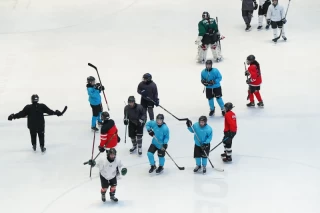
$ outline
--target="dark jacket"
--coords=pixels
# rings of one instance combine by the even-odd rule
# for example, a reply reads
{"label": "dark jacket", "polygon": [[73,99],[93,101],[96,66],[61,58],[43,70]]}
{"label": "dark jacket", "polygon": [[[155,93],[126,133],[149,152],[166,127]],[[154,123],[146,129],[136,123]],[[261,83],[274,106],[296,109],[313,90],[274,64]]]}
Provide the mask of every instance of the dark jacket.
{"label": "dark jacket", "polygon": [[158,95],[157,86],[153,81],[147,82],[142,81],[138,86],[137,91],[144,99],[148,100],[150,100],[145,97],[148,97],[155,101],[158,100]]}
{"label": "dark jacket", "polygon": [[140,119],[146,121],[146,112],[144,108],[139,104],[135,104],[135,105],[132,109],[129,105],[125,106],[124,111],[124,118],[130,119],[129,120],[129,121],[137,125]]}
{"label": "dark jacket", "polygon": [[254,9],[254,2],[256,2],[256,0],[242,0],[242,10],[251,11],[255,10]]}
{"label": "dark jacket", "polygon": [[35,104],[30,104],[25,106],[22,111],[21,111],[13,116],[16,119],[22,118],[28,116],[27,118],[28,128],[34,130],[43,129],[45,125],[44,115],[42,114],[46,113],[50,115],[55,115],[55,112],[49,108],[44,104],[38,103],[33,103]]}

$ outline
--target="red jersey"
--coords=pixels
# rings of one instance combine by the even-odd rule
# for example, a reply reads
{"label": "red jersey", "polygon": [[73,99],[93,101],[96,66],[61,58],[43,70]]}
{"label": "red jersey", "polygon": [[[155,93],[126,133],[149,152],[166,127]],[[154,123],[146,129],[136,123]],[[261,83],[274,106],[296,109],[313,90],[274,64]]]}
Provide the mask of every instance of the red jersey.
{"label": "red jersey", "polygon": [[233,132],[237,132],[237,125],[236,116],[234,112],[230,111],[228,111],[227,113],[226,111],[225,118],[225,125],[224,132],[229,132],[227,131]]}
{"label": "red jersey", "polygon": [[250,80],[249,78],[250,82],[249,85],[256,86],[260,86],[260,85],[262,82],[261,72],[260,71],[256,65],[252,64],[248,67],[248,71],[250,74]]}
{"label": "red jersey", "polygon": [[113,148],[117,145],[118,141],[118,136],[117,134],[118,130],[113,120],[107,120],[106,122],[105,120],[101,128],[100,141],[100,146],[103,147],[105,146],[105,148]]}

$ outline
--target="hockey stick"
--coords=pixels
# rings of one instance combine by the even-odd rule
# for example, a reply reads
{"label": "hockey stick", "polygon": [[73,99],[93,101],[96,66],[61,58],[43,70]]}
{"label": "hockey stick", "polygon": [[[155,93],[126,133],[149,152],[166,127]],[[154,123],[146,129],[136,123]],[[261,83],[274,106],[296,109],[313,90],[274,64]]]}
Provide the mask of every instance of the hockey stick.
{"label": "hockey stick", "polygon": [[[180,121],[186,121],[190,119],[186,118],[178,118],[163,107],[161,105],[157,105],[164,110],[175,118]],[[156,102],[150,98],[148,97],[144,97],[147,99],[151,101],[155,104],[156,104]]]}
{"label": "hockey stick", "polygon": [[[89,66],[95,69],[96,71],[101,85],[103,85],[101,81],[101,80],[97,67],[90,63],[88,63],[88,67]],[[110,111],[109,106],[107,101],[106,96],[104,91],[102,91],[104,96],[105,101],[108,109],[108,111]]]}
{"label": "hockey stick", "polygon": [[[248,88],[248,93],[247,100],[249,100],[250,90]],[[244,61],[245,73],[247,70],[247,68],[245,63]],[[248,75],[246,75],[247,81],[248,79]]]}
{"label": "hockey stick", "polygon": [[[222,51],[220,39],[221,41],[224,37],[222,39],[220,38],[218,42],[219,42],[220,53]],[[218,21],[218,17],[216,17],[217,24],[218,30],[219,31]]]}
{"label": "hockey stick", "polygon": [[[224,169],[219,169],[214,167],[209,157],[208,156],[208,155],[204,149],[203,151],[206,156],[206,157],[209,161],[213,169],[214,169],[220,172],[224,172]],[[199,137],[198,136],[193,127],[192,125],[191,127],[197,139],[201,145],[202,145],[202,144]]]}
{"label": "hockey stick", "polygon": [[229,138],[226,138],[223,140],[213,148],[211,149],[209,153],[213,151],[215,149],[225,141]]}
{"label": "hockey stick", "polygon": [[[280,35],[272,40],[272,41],[277,42],[278,40],[278,38],[279,40],[282,34],[283,29],[281,27]],[[291,0],[289,0],[289,1],[286,12],[284,19],[286,19],[286,18],[290,4]]]}
{"label": "hockey stick", "polygon": [[[125,129],[125,142],[126,144],[127,135],[127,131],[128,125],[124,125],[126,126]],[[127,120],[127,118],[128,113],[126,110],[126,116],[125,116]],[[126,102],[124,100],[125,106],[127,106]]]}
{"label": "hockey stick", "polygon": [[[165,152],[170,158],[172,160],[179,170],[185,170],[185,167],[179,167],[170,155],[165,149]],[[153,136],[153,137],[159,145],[161,145],[159,141],[156,137],[157,136]]]}
{"label": "hockey stick", "polygon": [[[62,113],[61,116],[65,113],[68,107],[66,106],[65,106],[61,113]],[[50,115],[47,114],[43,116],[52,116],[56,114]],[[25,118],[28,116],[24,117]]]}
{"label": "hockey stick", "polygon": [[[92,150],[92,155],[91,160],[93,160],[94,148],[95,143],[95,139],[96,131],[94,131],[93,143]],[[89,176],[91,179],[92,169],[92,165],[90,168],[90,176]]]}

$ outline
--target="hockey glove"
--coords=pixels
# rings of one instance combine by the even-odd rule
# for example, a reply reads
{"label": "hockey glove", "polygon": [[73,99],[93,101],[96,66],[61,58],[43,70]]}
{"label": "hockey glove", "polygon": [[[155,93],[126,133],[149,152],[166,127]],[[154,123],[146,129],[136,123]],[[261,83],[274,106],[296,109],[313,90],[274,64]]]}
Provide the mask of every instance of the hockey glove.
{"label": "hockey glove", "polygon": [[192,121],[188,120],[187,119],[186,124],[188,128],[192,126]]}
{"label": "hockey glove", "polygon": [[283,25],[284,24],[288,23],[287,22],[287,21],[284,17],[282,20]]}
{"label": "hockey glove", "polygon": [[257,10],[258,6],[257,2],[255,0],[254,2],[254,10]]}
{"label": "hockey glove", "polygon": [[127,174],[127,168],[122,168],[121,171],[121,175],[124,176]]}
{"label": "hockey glove", "polygon": [[105,87],[101,85],[101,87],[100,85],[98,89],[101,91],[104,91],[105,89]]}
{"label": "hockey glove", "polygon": [[159,99],[156,99],[155,102],[155,106],[157,106],[158,108],[159,104]]}
{"label": "hockey glove", "polygon": [[270,25],[271,24],[271,20],[269,19],[267,19],[267,25]]}
{"label": "hockey glove", "polygon": [[105,151],[104,147],[98,146],[99,151],[102,153]]}
{"label": "hockey glove", "polygon": [[139,126],[143,126],[144,124],[144,120],[140,119],[139,120],[138,126],[139,124]]}
{"label": "hockey glove", "polygon": [[219,41],[221,37],[220,32],[218,32],[216,33],[217,39]]}
{"label": "hockey glove", "polygon": [[203,37],[202,36],[198,36],[196,41],[195,42],[196,45],[200,45],[201,43],[201,41]]}
{"label": "hockey glove", "polygon": [[60,116],[62,116],[62,113],[58,110],[56,110],[55,113],[55,115]]}
{"label": "hockey glove", "polygon": [[211,79],[208,83],[208,86],[210,86],[214,85],[215,82],[212,80]]}
{"label": "hockey glove", "polygon": [[208,82],[206,80],[202,79],[201,82],[204,86],[208,86]]}
{"label": "hockey glove", "polygon": [[11,119],[16,119],[15,116],[15,114],[12,114],[8,116],[8,120],[11,121],[13,120]]}
{"label": "hockey glove", "polygon": [[121,139],[118,135],[117,137],[117,141],[118,143],[122,140]]}
{"label": "hockey glove", "polygon": [[202,143],[201,148],[202,150],[206,150],[209,146],[209,144]]}
{"label": "hockey glove", "polygon": [[151,129],[150,130],[149,128],[148,133],[152,138],[154,135],[154,131]]}
{"label": "hockey glove", "polygon": [[166,151],[166,150],[168,146],[168,144],[163,144],[162,148],[161,149],[162,151]]}
{"label": "hockey glove", "polygon": [[247,79],[246,82],[248,84],[252,83],[251,82],[251,79]]}
{"label": "hockey glove", "polygon": [[88,163],[90,166],[94,167],[96,164],[95,160],[89,160]]}
{"label": "hockey glove", "polygon": [[248,70],[245,71],[245,76],[249,76],[250,74]]}
{"label": "hockey glove", "polygon": [[128,125],[129,123],[129,119],[124,119],[123,122],[124,120],[124,125]]}

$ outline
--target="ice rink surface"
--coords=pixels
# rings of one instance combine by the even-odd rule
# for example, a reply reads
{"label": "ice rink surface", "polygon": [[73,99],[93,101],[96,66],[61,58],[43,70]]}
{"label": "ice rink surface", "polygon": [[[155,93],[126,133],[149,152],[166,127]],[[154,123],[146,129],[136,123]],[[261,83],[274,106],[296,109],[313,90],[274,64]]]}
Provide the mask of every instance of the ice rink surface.
{"label": "ice rink surface", "polygon": [[[54,0],[2,0],[0,4],[0,131],[1,138],[0,155],[1,164],[0,187],[0,209],[1,213],[114,212],[121,213],[150,212],[157,213],[170,212],[199,213],[319,213],[320,187],[319,98],[319,68],[318,57],[320,29],[319,18],[320,2],[315,0],[292,0],[287,19],[286,29],[287,43],[281,40],[275,45],[272,41],[272,31],[257,31],[257,11],[254,12],[251,32],[244,32],[245,27],[241,15],[241,1],[191,0]],[[224,168],[226,172],[218,172],[208,167],[208,175],[192,174],[195,163],[193,157],[193,135],[188,131],[184,122],[180,122],[158,107],[154,114],[163,113],[171,134],[168,151],[180,166],[185,166],[187,170],[179,171],[167,156],[163,175],[148,175],[149,163],[146,155],[151,139],[147,133],[143,139],[143,156],[129,155],[131,144],[129,139],[124,143],[125,128],[122,121],[124,103],[131,94],[139,100],[136,88],[145,72],[151,73],[159,91],[160,104],[178,117],[187,117],[194,122],[202,115],[207,115],[209,110],[200,79],[200,73],[204,66],[195,63],[197,48],[194,42],[197,37],[197,26],[203,11],[208,11],[212,17],[219,17],[220,33],[226,37],[222,42],[223,62],[213,65],[219,69],[223,77],[222,85],[224,102],[233,102],[238,121],[238,132],[234,139],[232,164],[224,165],[221,160],[222,146],[210,153],[210,158],[216,168]],[[90,129],[91,113],[86,90],[86,78],[91,75],[97,77],[95,71],[86,65],[89,61],[98,67],[110,107],[110,115],[115,120],[122,141],[117,148],[119,157],[128,168],[128,174],[119,180],[116,195],[119,199],[119,203],[102,203],[100,197],[100,183],[98,170],[94,168],[91,181],[89,177],[89,167],[82,164],[91,157],[93,134]],[[39,94],[40,100],[54,110],[62,110],[66,104],[69,108],[63,117],[46,117],[46,154],[31,151],[30,138],[25,119],[8,122],[7,117],[12,113],[16,113],[28,104],[33,93]],[[263,81],[261,92],[265,105],[263,109],[246,107],[247,86],[245,82],[243,63],[249,54],[254,54],[261,66]],[[218,107],[215,116],[208,120],[214,131],[211,147],[219,143],[223,136],[224,120]],[[99,133],[95,143],[95,156],[98,152]],[[288,0],[279,0],[280,5],[287,7]]]}

